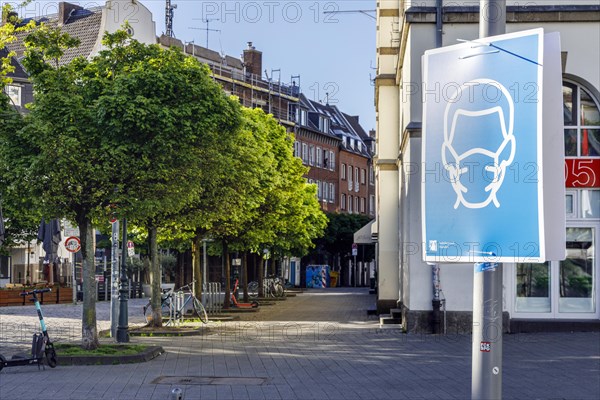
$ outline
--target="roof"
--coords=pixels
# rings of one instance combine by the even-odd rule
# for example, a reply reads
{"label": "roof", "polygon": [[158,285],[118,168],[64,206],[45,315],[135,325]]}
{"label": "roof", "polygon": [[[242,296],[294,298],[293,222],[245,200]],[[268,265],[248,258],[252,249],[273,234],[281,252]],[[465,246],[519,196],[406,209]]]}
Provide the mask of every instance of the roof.
{"label": "roof", "polygon": [[[342,148],[348,151],[370,157],[368,147],[365,143],[369,136],[360,125],[357,117],[347,115],[342,112],[334,105],[320,103],[309,99],[302,93],[299,98],[299,106],[308,111],[309,115],[307,122],[308,128],[319,132],[318,116],[326,116],[331,122],[328,134],[342,140]],[[362,145],[353,147],[343,138],[350,138],[352,142],[358,142]]]}
{"label": "roof", "polygon": [[[86,58],[90,56],[99,37],[102,18],[102,7],[93,7],[95,8],[74,10],[67,22],[61,25],[62,32],[67,33],[71,36],[80,39],[80,44],[78,47],[66,50],[59,63],[61,65],[65,65],[77,57],[81,56]],[[7,46],[9,50],[16,52],[16,59],[18,60],[24,56],[25,48],[23,41],[28,34],[25,32],[17,34],[17,41],[11,43]],[[58,19],[58,13],[53,15],[43,16],[23,20],[23,24],[32,19],[38,22],[42,22],[51,27],[55,27],[59,26]]]}

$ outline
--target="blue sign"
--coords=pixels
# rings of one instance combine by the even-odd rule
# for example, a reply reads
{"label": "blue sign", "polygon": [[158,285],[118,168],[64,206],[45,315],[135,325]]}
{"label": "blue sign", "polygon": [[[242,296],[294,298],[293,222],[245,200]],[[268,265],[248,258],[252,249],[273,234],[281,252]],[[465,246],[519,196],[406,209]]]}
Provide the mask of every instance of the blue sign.
{"label": "blue sign", "polygon": [[542,29],[487,38],[429,51],[423,57],[424,85],[422,194],[423,230],[423,256],[426,261],[445,262],[538,262],[544,258],[543,228],[542,157],[542,84],[544,37]]}

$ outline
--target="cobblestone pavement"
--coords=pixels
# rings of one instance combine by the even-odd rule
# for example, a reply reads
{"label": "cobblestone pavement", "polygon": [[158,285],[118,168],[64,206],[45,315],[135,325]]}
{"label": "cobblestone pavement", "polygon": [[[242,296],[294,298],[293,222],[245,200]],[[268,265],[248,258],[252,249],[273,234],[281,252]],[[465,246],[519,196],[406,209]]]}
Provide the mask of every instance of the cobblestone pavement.
{"label": "cobblestone pavement", "polygon": [[[365,312],[376,300],[366,289],[340,288],[309,291],[273,305],[262,307],[259,313],[246,314],[238,321],[208,324],[201,336],[179,337],[133,337],[132,342],[162,345],[166,353],[147,363],[103,366],[62,366],[38,371],[35,366],[8,368],[0,372],[0,399],[169,399],[172,389],[182,389],[184,399],[470,399],[471,348],[469,335],[406,335],[395,329],[379,329],[377,320]],[[503,395],[504,399],[596,399],[600,397],[600,333],[526,334],[504,335]],[[43,307],[51,336],[61,340],[76,339],[80,333],[81,305],[50,305]],[[0,308],[0,352],[16,349],[22,324],[37,324],[33,308],[27,307]],[[130,324],[142,324],[141,307],[144,301],[137,299],[130,302]],[[108,303],[98,303],[99,329],[108,328]],[[30,341],[32,328],[22,334],[26,343]]]}

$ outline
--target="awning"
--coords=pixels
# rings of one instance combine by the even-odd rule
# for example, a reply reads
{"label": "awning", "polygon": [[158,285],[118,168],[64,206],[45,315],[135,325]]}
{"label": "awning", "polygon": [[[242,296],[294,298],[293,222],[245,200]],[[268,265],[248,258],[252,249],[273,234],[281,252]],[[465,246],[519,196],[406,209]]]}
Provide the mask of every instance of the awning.
{"label": "awning", "polygon": [[374,244],[375,242],[372,237],[372,227],[374,224],[375,220],[371,221],[354,233],[354,243],[359,244]]}

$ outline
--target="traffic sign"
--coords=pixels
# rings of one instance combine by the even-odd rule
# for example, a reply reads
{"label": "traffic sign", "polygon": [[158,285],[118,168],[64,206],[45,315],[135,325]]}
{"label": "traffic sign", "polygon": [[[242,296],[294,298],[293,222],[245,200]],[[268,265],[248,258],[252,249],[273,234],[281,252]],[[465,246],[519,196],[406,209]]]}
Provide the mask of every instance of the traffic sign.
{"label": "traffic sign", "polygon": [[543,29],[534,29],[426,51],[423,58],[424,90],[422,157],[422,207],[423,259],[433,262],[542,262],[548,259],[564,258],[564,220],[561,226],[556,216],[564,215],[564,148],[561,115],[561,90],[553,81],[560,82],[560,46],[557,39],[545,37]]}
{"label": "traffic sign", "polygon": [[352,256],[357,256],[358,250],[358,244],[354,243],[352,245]]}
{"label": "traffic sign", "polygon": [[128,256],[131,257],[135,254],[134,245],[135,244],[131,241],[128,241],[127,244],[128,252]]}
{"label": "traffic sign", "polygon": [[77,253],[81,248],[81,243],[79,238],[74,236],[71,236],[65,240],[65,246],[66,250],[73,253]]}

